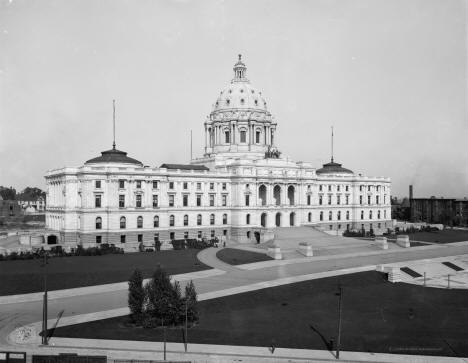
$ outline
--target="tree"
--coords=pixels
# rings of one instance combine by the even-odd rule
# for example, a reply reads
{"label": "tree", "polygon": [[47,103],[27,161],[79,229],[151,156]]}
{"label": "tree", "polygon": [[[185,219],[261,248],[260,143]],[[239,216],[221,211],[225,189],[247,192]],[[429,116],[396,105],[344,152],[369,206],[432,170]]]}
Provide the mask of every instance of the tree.
{"label": "tree", "polygon": [[164,318],[165,325],[174,324],[174,308],[175,310],[174,301],[175,292],[169,276],[159,265],[153,274],[152,278],[146,286],[145,293],[146,291],[146,311],[150,316],[159,321]]}
{"label": "tree", "polygon": [[189,284],[186,285],[185,290],[185,297],[187,305],[187,319],[191,324],[198,322],[199,318],[197,306],[197,293],[193,281],[191,280]]}
{"label": "tree", "polygon": [[41,197],[45,198],[46,197],[46,193],[39,188],[35,187],[26,187],[22,192],[18,194],[18,198],[17,199],[21,200],[30,201],[34,201]]}
{"label": "tree", "polygon": [[131,319],[135,322],[138,322],[141,318],[144,312],[145,292],[143,285],[143,274],[139,269],[135,269],[130,278],[128,284],[129,284],[128,303],[131,315]]}
{"label": "tree", "polygon": [[16,191],[15,189],[11,187],[7,188],[7,187],[0,186],[0,195],[3,199],[4,200],[15,200],[16,198]]}

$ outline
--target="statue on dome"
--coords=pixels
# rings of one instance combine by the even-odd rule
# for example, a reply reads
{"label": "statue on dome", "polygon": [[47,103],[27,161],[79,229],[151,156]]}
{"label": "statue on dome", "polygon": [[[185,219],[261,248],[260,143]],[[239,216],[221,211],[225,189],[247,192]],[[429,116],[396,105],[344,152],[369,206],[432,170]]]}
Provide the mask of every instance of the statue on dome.
{"label": "statue on dome", "polygon": [[269,145],[268,148],[268,149],[265,153],[265,158],[269,158],[276,159],[280,158],[281,152],[274,146]]}

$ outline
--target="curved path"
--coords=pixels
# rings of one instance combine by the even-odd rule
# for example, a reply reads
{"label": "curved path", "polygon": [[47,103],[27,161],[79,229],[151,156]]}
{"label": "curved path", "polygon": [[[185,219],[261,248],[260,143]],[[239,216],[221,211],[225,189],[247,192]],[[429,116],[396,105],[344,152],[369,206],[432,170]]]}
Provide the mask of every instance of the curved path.
{"label": "curved path", "polygon": [[217,252],[223,249],[223,248],[210,247],[201,251],[197,254],[197,258],[206,265],[216,269],[228,272],[231,271],[239,271],[239,269],[232,265],[226,263],[217,258]]}
{"label": "curved path", "polygon": [[[301,259],[296,262],[290,259],[288,264],[283,264],[279,260],[277,265],[261,268],[244,270],[233,268],[223,274],[211,275],[194,279],[197,290],[205,299],[259,289],[282,284],[345,273],[375,269],[377,265],[398,262],[457,255],[468,254],[468,242],[443,245],[419,247],[403,250],[397,250],[342,256],[336,255],[318,259],[311,258],[306,260]],[[85,295],[56,298],[49,301],[49,317],[56,317],[62,310],[64,318],[85,314],[93,314],[114,309],[125,309],[127,305],[127,290],[122,290],[113,291],[95,292]],[[18,328],[41,320],[42,312],[42,301],[32,301],[28,302],[0,304],[0,350],[23,350],[31,351],[38,348],[36,343],[19,346],[8,338],[11,332]],[[213,252],[207,252],[201,258],[210,259]]]}

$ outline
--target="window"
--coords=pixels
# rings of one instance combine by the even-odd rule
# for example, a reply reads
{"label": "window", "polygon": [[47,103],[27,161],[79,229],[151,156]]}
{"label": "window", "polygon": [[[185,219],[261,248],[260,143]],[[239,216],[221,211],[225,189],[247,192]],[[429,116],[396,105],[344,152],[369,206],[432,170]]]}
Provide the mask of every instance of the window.
{"label": "window", "polygon": [[328,191],[331,192],[332,190],[332,186],[330,185],[328,185]]}
{"label": "window", "polygon": [[359,187],[360,192],[364,191],[363,190],[363,186],[361,184]]}
{"label": "window", "polygon": [[214,206],[215,204],[215,194],[210,194],[209,199],[210,206]]}
{"label": "window", "polygon": [[227,214],[223,214],[223,224],[226,225],[227,223]]}
{"label": "window", "polygon": [[256,131],[256,143],[258,144],[260,143],[260,139],[261,133],[260,131]]}
{"label": "window", "polygon": [[246,224],[249,225],[250,223],[250,214],[247,214],[246,217]]}
{"label": "window", "polygon": [[347,212],[346,210],[346,219],[349,220],[350,215],[348,210]]}
{"label": "window", "polygon": [[369,219],[372,219],[372,211],[369,211]]}
{"label": "window", "polygon": [[188,215],[184,215],[184,226],[188,226],[189,222],[188,224],[189,220]]}
{"label": "window", "polygon": [[241,130],[240,133],[240,142],[242,143],[246,143],[246,132],[245,130]]}
{"label": "window", "polygon": [[363,203],[363,197],[361,194],[359,198],[360,204],[361,206]]}
{"label": "window", "polygon": [[170,190],[174,189],[174,182],[170,181],[169,184],[169,189],[172,189]]}
{"label": "window", "polygon": [[184,207],[188,206],[188,194],[184,194],[183,197],[183,206],[186,206]]}
{"label": "window", "polygon": [[222,196],[222,206],[227,206],[227,196],[228,195],[224,194]]}
{"label": "window", "polygon": [[196,187],[197,190],[201,190],[201,183],[199,182],[197,182]]}
{"label": "window", "polygon": [[341,211],[338,211],[337,214],[337,220],[341,220]]}
{"label": "window", "polygon": [[201,194],[197,194],[196,197],[196,204],[197,206],[201,206],[202,205],[201,200],[202,202],[202,196]]}
{"label": "window", "polygon": [[225,143],[228,144],[230,143],[230,133],[229,131],[225,131]]}
{"label": "window", "polygon": [[169,225],[172,226],[176,225],[175,224],[175,219],[174,215],[170,215],[169,221]]}
{"label": "window", "polygon": [[312,220],[312,214],[310,211],[308,214],[308,222],[311,222]]}
{"label": "window", "polygon": [[136,188],[141,189],[141,180],[137,180],[136,183]]}
{"label": "window", "polygon": [[155,215],[157,216],[154,216],[153,223],[154,228],[158,228],[159,226],[159,216]]}
{"label": "window", "polygon": [[153,208],[157,208],[158,206],[158,195],[153,195],[153,200],[152,205],[153,203]]}
{"label": "window", "polygon": [[202,237],[202,231],[198,231],[197,234],[198,239],[201,239]]}
{"label": "window", "polygon": [[170,207],[174,207],[174,195],[172,194],[170,195],[169,196],[169,205]]}
{"label": "window", "polygon": [[125,243],[126,241],[126,236],[124,235],[120,235],[120,243]]}
{"label": "window", "polygon": [[175,233],[174,232],[170,232],[170,236],[169,234],[170,238],[170,240],[174,240],[175,238]]}
{"label": "window", "polygon": [[386,214],[386,210],[384,210],[384,218],[386,219],[387,218]]}
{"label": "window", "polygon": [[203,215],[199,214],[197,216],[197,225],[202,225],[202,216]]}
{"label": "window", "polygon": [[371,190],[371,186],[369,184],[368,189],[369,192]]}
{"label": "window", "polygon": [[323,197],[321,196],[319,196],[319,205],[322,205],[323,203]]}
{"label": "window", "polygon": [[212,214],[210,216],[210,224],[213,225],[215,224],[215,216],[216,215]]}
{"label": "window", "polygon": [[349,191],[349,187],[347,184],[345,187],[345,191],[348,192]]}
{"label": "window", "polygon": [[329,220],[332,220],[333,216],[332,211],[329,211]]}
{"label": "window", "polygon": [[323,186],[321,185],[319,185],[319,191],[323,191]]}
{"label": "window", "polygon": [[101,187],[101,180],[96,180],[95,183],[95,187],[96,189],[100,189]]}
{"label": "window", "polygon": [[159,242],[159,233],[155,233],[154,236],[154,242],[157,243]]}
{"label": "window", "polygon": [[376,204],[379,204],[379,196],[376,196]]}
{"label": "window", "polygon": [[226,190],[227,188],[227,184],[226,183],[222,183],[222,190]]}
{"label": "window", "polygon": [[341,201],[341,197],[339,194],[337,197],[337,203],[339,206]]}
{"label": "window", "polygon": [[329,225],[329,230],[332,230],[333,228],[333,226],[331,225]]}
{"label": "window", "polygon": [[368,196],[368,203],[366,203],[370,205],[371,203],[371,196]]}
{"label": "window", "polygon": [[98,235],[97,237],[96,235],[96,244],[100,244],[102,241],[102,236]]}
{"label": "window", "polygon": [[381,226],[381,223],[378,223],[378,227],[380,230]]}
{"label": "window", "polygon": [[154,189],[158,189],[158,181],[153,181],[152,184],[152,188]]}
{"label": "window", "polygon": [[212,229],[210,234],[212,239],[213,238],[215,237],[215,231],[213,230]]}
{"label": "window", "polygon": [[340,185],[338,185],[337,188],[337,192],[341,191],[340,190]]}
{"label": "window", "polygon": [[245,196],[245,205],[248,206],[250,205],[250,196],[251,195],[247,194]]}
{"label": "window", "polygon": [[121,217],[120,220],[120,227],[121,229],[125,229],[126,227],[126,219],[125,217]]}
{"label": "window", "polygon": [[381,217],[381,212],[379,209],[377,213],[377,218],[380,219]]}
{"label": "window", "polygon": [[188,239],[189,235],[189,233],[190,232],[186,231],[184,233],[184,239]]}
{"label": "window", "polygon": [[143,235],[142,234],[138,234],[137,236],[137,240],[139,243],[143,242]]}
{"label": "window", "polygon": [[101,195],[95,195],[95,206],[96,208],[100,208],[101,206]]}
{"label": "window", "polygon": [[188,182],[183,182],[183,189],[186,190],[188,189]]}
{"label": "window", "polygon": [[138,194],[136,196],[136,206],[137,208],[141,208],[142,206],[142,195]]}
{"label": "window", "polygon": [[214,183],[210,183],[210,190],[214,190]]}
{"label": "window", "polygon": [[102,229],[102,219],[101,217],[97,217],[95,221],[95,228],[98,229]]}
{"label": "window", "polygon": [[307,205],[311,205],[311,195],[307,195]]}
{"label": "window", "polygon": [[119,187],[120,189],[124,189],[125,187],[125,180],[119,179]]}
{"label": "window", "polygon": [[332,200],[332,196],[330,195],[328,195],[328,204],[331,205]]}
{"label": "window", "polygon": [[365,219],[364,218],[364,211],[361,211],[361,220]]}
{"label": "window", "polygon": [[143,228],[143,218],[142,216],[138,216],[137,221],[137,228]]}
{"label": "window", "polygon": [[349,203],[349,197],[347,194],[345,198],[346,198],[346,205],[350,204]]}
{"label": "window", "polygon": [[125,195],[119,195],[119,208],[124,208],[125,206]]}
{"label": "window", "polygon": [[323,221],[323,211],[321,211],[320,214],[320,221]]}

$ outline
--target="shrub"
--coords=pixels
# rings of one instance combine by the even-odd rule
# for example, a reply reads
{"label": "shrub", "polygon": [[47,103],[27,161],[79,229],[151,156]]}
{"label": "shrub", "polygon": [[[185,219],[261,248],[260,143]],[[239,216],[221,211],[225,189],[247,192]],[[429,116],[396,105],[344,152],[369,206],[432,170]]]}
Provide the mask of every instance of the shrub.
{"label": "shrub", "polygon": [[136,321],[140,319],[143,312],[144,305],[145,299],[145,294],[143,284],[143,274],[139,269],[135,269],[129,280],[128,284],[129,284],[128,304],[130,311],[132,320]]}

